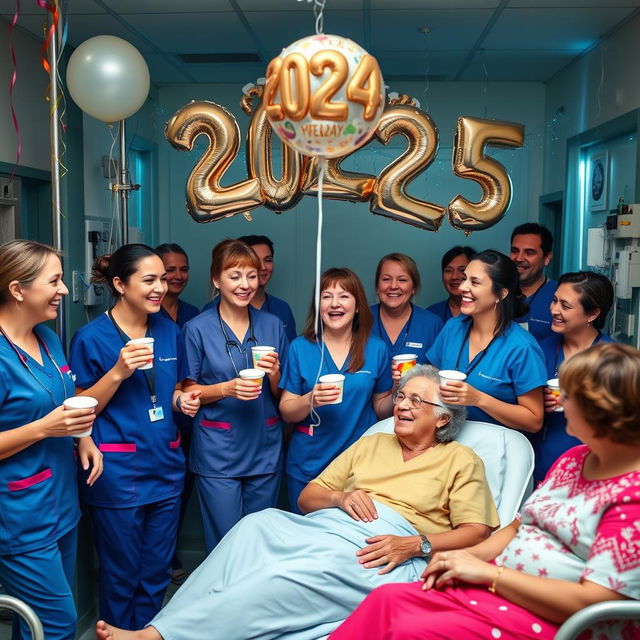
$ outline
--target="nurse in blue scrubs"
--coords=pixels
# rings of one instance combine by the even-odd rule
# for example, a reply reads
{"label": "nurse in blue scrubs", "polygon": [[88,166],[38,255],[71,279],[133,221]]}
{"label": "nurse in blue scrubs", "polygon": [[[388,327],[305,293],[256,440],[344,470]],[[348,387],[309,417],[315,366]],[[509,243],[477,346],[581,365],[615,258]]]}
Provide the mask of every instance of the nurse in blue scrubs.
{"label": "nurse in blue scrubs", "polygon": [[187,254],[177,243],[164,243],[154,249],[162,258],[166,271],[167,292],[162,302],[161,313],[175,322],[181,328],[190,320],[199,314],[200,310],[195,306],[185,301],[180,298],[189,280],[189,263]]}
{"label": "nurse in blue scrubs", "polygon": [[[195,306],[179,298],[189,282],[189,263],[187,254],[180,245],[173,243],[164,243],[154,249],[162,258],[166,272],[167,292],[162,301],[161,314],[175,322],[180,329],[190,320],[199,314],[200,310]],[[181,447],[186,459],[188,459],[193,429],[193,419],[181,412],[174,412],[173,418],[181,434]],[[193,491],[195,481],[192,473],[188,471],[185,474],[184,486],[181,498],[181,504],[178,531],[180,531],[188,502]],[[186,580],[187,575],[176,551],[172,561],[172,583],[180,585]]]}
{"label": "nurse in blue scrubs", "polygon": [[[285,420],[295,425],[288,451],[286,467],[289,500],[291,511],[301,513],[297,506],[298,497],[308,482],[315,477],[336,457],[353,443],[377,420],[390,416],[393,408],[391,394],[393,384],[391,376],[390,355],[384,342],[372,334],[373,319],[362,284],[356,274],[346,268],[332,268],[323,273],[320,283],[320,304],[318,325],[316,319],[315,302],[311,303],[304,333],[291,344],[281,383],[283,391],[279,409]],[[319,375],[340,374],[345,376],[342,401],[336,404],[341,390],[332,383],[318,383]]]}
{"label": "nurse in blue scrubs", "polygon": [[[417,355],[417,364],[424,364],[426,360],[426,352],[433,343],[443,325],[440,319],[430,312],[414,305],[412,301],[420,286],[420,275],[416,264],[411,257],[400,253],[393,253],[385,256],[379,261],[376,271],[376,292],[380,303],[371,306],[374,321],[372,334],[383,340],[392,356],[410,353]],[[392,375],[399,380],[400,372],[396,370]]]}
{"label": "nurse in blue scrubs", "polygon": [[[250,303],[258,288],[260,261],[254,251],[242,241],[228,239],[214,246],[211,269],[212,282],[219,293],[212,306],[186,325],[181,336],[180,373],[185,389],[200,390],[202,406],[196,417],[189,466],[196,478],[196,487],[202,514],[207,552],[211,551],[228,531],[245,515],[276,505],[282,473],[283,427],[278,410],[280,366],[286,355],[288,342],[282,322],[275,315],[255,309]],[[262,356],[256,365],[266,373],[262,386],[240,377],[240,371],[253,367],[251,346],[272,346],[275,350]]]}
{"label": "nurse in blue scrubs", "polygon": [[[612,283],[603,275],[587,271],[562,274],[550,307],[553,335],[539,343],[545,357],[547,379],[558,378],[559,369],[564,360],[600,342],[613,342],[611,338],[602,332],[606,318],[615,298]],[[558,406],[556,397],[545,387],[545,415],[543,429],[531,437],[535,453],[534,483],[537,484],[543,480],[548,470],[558,457],[571,448],[582,442],[566,432],[567,422],[563,411],[555,411]]]}
{"label": "nurse in blue scrubs", "polygon": [[[273,274],[274,264],[274,244],[268,237],[261,235],[247,235],[238,238],[239,241],[243,242],[252,248],[260,260],[260,267],[258,273],[258,288],[251,302],[253,307],[277,316],[282,321],[289,343],[297,337],[296,323],[291,309],[288,303],[284,300],[267,293],[266,287]],[[211,301],[205,306],[203,310],[210,308],[215,302]]]}
{"label": "nurse in blue scrubs", "polygon": [[516,318],[516,322],[531,333],[539,342],[553,334],[551,325],[550,305],[558,283],[548,278],[545,274],[545,269],[552,259],[553,237],[550,231],[544,226],[537,223],[523,223],[512,230],[510,256],[517,267],[520,280],[520,286],[529,310]]}
{"label": "nurse in blue scrubs", "polygon": [[445,289],[448,294],[448,298],[439,302],[429,306],[427,310],[438,316],[444,325],[448,320],[460,314],[461,300],[461,294],[459,290],[459,286],[463,281],[465,269],[471,258],[475,254],[475,250],[468,246],[455,246],[447,251],[443,256],[441,260],[442,282]]}
{"label": "nurse in blue scrubs", "polygon": [[[185,460],[180,445],[180,434],[172,418],[172,411],[179,410],[193,416],[199,407],[198,393],[182,392],[177,382],[177,345],[179,330],[176,324],[159,313],[167,287],[164,264],[158,254],[145,244],[122,245],[113,255],[100,257],[94,266],[94,281],[105,283],[117,299],[114,306],[77,331],[71,342],[70,356],[78,393],[95,397],[98,401],[93,437],[105,459],[105,473],[92,487],[81,484],[81,498],[88,507],[99,563],[99,615],[107,620],[117,620],[125,629],[135,629],[145,624],[160,610],[171,573],[171,562],[175,549]],[[154,338],[153,348],[128,341],[145,337]]]}
{"label": "nurse in blue scrubs", "polygon": [[461,315],[447,322],[427,356],[428,361],[440,369],[457,370],[466,374],[465,382],[449,382],[440,389],[445,404],[460,404],[468,407],[468,419],[495,423],[530,433],[540,431],[543,419],[543,391],[547,379],[542,352],[536,340],[512,319],[525,310],[518,282],[518,273],[514,263],[505,255],[493,250],[487,250],[475,255],[465,269],[464,281],[461,285]]}
{"label": "nurse in blue scrubs", "polygon": [[[78,496],[76,454],[87,473],[87,482],[92,485],[102,472],[102,456],[89,436],[76,439],[77,450],[72,436],[90,429],[95,419],[94,409],[65,410],[62,404],[65,399],[74,395],[73,375],[67,363],[58,337],[42,323],[56,319],[62,298],[69,293],[62,279],[62,269],[59,257],[53,248],[34,242],[19,240],[0,245],[0,581],[8,594],[21,599],[33,608],[42,622],[46,640],[70,640],[75,638],[77,617],[72,591],[76,558],[76,526],[80,517]],[[29,638],[30,634],[24,621],[16,619],[13,638]]]}

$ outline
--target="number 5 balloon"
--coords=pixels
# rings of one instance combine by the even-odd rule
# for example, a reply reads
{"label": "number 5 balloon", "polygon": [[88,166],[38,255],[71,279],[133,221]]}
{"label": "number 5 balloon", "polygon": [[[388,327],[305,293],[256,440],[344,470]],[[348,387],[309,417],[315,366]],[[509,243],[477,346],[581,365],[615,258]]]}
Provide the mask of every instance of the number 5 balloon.
{"label": "number 5 balloon", "polygon": [[492,145],[512,147],[522,147],[524,140],[524,126],[520,124],[467,117],[459,117],[453,153],[453,171],[459,177],[475,181],[481,185],[483,192],[482,199],[478,203],[471,202],[459,194],[449,204],[448,209],[450,224],[456,228],[468,231],[482,230],[492,226],[500,220],[510,205],[512,194],[511,180],[504,166],[496,160],[484,155],[485,145]]}

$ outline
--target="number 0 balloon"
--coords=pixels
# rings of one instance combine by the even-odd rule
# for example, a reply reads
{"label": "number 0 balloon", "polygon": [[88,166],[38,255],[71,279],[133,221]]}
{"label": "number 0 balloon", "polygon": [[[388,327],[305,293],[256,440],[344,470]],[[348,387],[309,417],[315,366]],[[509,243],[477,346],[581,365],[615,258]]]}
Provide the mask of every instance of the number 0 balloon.
{"label": "number 0 balloon", "polygon": [[305,155],[332,158],[345,156],[365,144],[373,135],[385,105],[384,82],[376,59],[351,40],[339,36],[319,34],[301,39],[284,49],[281,54],[270,62],[267,68],[263,102],[267,117],[277,135],[295,150]]}

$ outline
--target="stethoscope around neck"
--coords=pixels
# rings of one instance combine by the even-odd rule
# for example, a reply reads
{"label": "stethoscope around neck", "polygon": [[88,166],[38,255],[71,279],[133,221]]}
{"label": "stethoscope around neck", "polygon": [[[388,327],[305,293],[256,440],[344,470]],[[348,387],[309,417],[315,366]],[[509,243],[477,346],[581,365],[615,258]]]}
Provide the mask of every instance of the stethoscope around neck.
{"label": "stethoscope around neck", "polygon": [[[245,356],[246,368],[250,368],[247,351],[235,340],[231,340],[225,328],[224,323],[221,317],[220,309],[218,304],[218,317],[221,331],[225,340],[225,348],[236,375],[239,375],[239,373],[232,356],[231,349],[236,348],[240,354]],[[246,344],[253,343],[253,346],[258,346],[258,342],[254,334],[251,310],[248,308],[249,322],[249,336]]]}

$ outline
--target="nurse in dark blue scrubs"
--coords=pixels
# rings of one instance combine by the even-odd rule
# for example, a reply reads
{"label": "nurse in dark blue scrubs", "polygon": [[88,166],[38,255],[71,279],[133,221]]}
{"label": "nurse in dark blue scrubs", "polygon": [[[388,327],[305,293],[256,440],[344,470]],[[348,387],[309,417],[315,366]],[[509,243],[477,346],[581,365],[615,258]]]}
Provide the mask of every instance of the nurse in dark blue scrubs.
{"label": "nurse in dark blue scrubs", "polygon": [[[372,333],[384,341],[392,357],[401,354],[416,354],[418,364],[424,364],[426,360],[426,352],[433,343],[443,325],[440,319],[430,312],[414,305],[412,301],[420,286],[420,275],[416,264],[411,257],[400,253],[393,253],[385,256],[379,261],[376,271],[376,292],[380,303],[371,306],[374,322]],[[400,372],[395,370],[392,375],[399,380]]]}
{"label": "nurse in dark blue scrubs", "polygon": [[[118,300],[113,307],[77,331],[71,342],[70,357],[79,393],[95,397],[99,401],[93,435],[96,443],[105,456],[105,473],[93,487],[82,486],[81,497],[88,506],[99,560],[100,616],[128,630],[145,625],[160,609],[171,574],[171,560],[175,550],[185,460],[180,445],[180,435],[171,413],[178,410],[193,416],[199,407],[199,393],[182,392],[177,382],[177,345],[179,330],[176,324],[159,313],[167,287],[164,263],[154,250],[140,243],[120,247],[113,255],[100,257],[94,266],[94,280],[107,284]],[[143,337],[154,338],[153,351],[146,346],[128,342]]]}
{"label": "nurse in dark blue scrubs", "polygon": [[[0,580],[7,593],[22,600],[32,607],[42,622],[46,640],[70,640],[75,638],[77,617],[72,591],[76,558],[76,526],[80,516],[77,483],[76,454],[87,473],[87,483],[93,484],[102,471],[102,456],[89,436],[78,439],[75,451],[73,436],[90,428],[95,420],[95,409],[65,410],[61,403],[75,393],[72,371],[67,364],[59,338],[42,323],[56,319],[63,296],[69,293],[62,280],[61,261],[53,248],[34,242],[19,240],[0,245]],[[27,626],[22,619],[14,624],[14,638],[30,638]]]}
{"label": "nurse in dark blue scrubs", "polygon": [[461,286],[461,315],[447,322],[427,355],[429,362],[440,369],[457,370],[467,375],[465,382],[450,382],[439,388],[445,404],[460,404],[468,407],[468,419],[495,423],[532,433],[539,431],[543,420],[543,390],[547,380],[542,352],[536,340],[512,319],[524,309],[523,297],[519,288],[517,270],[514,263],[505,255],[493,250],[487,250],[475,255],[465,269],[465,278]]}
{"label": "nurse in dark blue scrubs", "polygon": [[[612,283],[603,275],[587,271],[574,272],[561,275],[550,306],[552,336],[543,340],[540,345],[545,357],[547,379],[558,378],[560,365],[568,358],[600,342],[613,342],[611,338],[602,332],[606,318],[615,298]],[[542,430],[531,436],[535,454],[534,481],[536,485],[543,480],[548,470],[558,457],[571,448],[582,442],[566,432],[567,422],[563,411],[556,411],[557,401],[549,389],[545,387],[545,418]]]}
{"label": "nurse in dark blue scrubs", "polygon": [[[219,293],[211,307],[186,324],[181,335],[180,374],[186,388],[202,391],[202,405],[195,420],[189,467],[196,477],[196,487],[202,514],[207,551],[211,551],[228,531],[245,515],[276,505],[282,472],[283,427],[278,410],[280,362],[285,361],[288,343],[283,324],[275,315],[254,308],[250,303],[258,287],[260,261],[254,251],[243,241],[227,239],[213,249],[211,270],[212,282]],[[253,367],[251,350],[252,346],[271,346],[275,351],[263,355],[256,365],[266,373],[262,386],[240,378],[240,371]]]}
{"label": "nurse in dark blue scrubs", "polygon": [[448,298],[430,306],[426,309],[439,317],[444,325],[448,320],[460,314],[461,300],[461,294],[459,290],[459,286],[462,282],[464,278],[464,271],[472,256],[477,252],[469,246],[455,246],[447,251],[443,256],[441,260],[442,282],[445,289],[448,294]]}
{"label": "nurse in dark blue scrubs", "polygon": [[[175,322],[180,329],[190,320],[198,315],[200,311],[197,307],[185,301],[180,298],[189,280],[189,263],[187,254],[180,245],[173,243],[165,243],[156,247],[155,251],[161,256],[166,270],[167,292],[162,302],[161,314]],[[173,418],[181,433],[181,447],[187,460],[188,459],[193,429],[193,419],[181,412],[174,412]],[[179,532],[183,521],[187,505],[193,490],[195,480],[193,474],[187,470],[185,475],[184,486],[181,498],[180,516],[178,528]],[[187,576],[176,550],[172,563],[172,583],[180,585],[186,580]]]}
{"label": "nurse in dark blue scrubs", "polygon": [[[373,319],[362,284],[356,274],[345,267],[326,270],[320,281],[320,309],[318,325],[315,324],[315,303],[311,302],[304,334],[292,342],[284,368],[281,384],[283,391],[279,407],[283,418],[295,425],[288,451],[286,467],[289,501],[291,510],[298,513],[297,501],[302,489],[336,457],[351,445],[377,420],[390,416],[393,408],[391,394],[393,382],[391,377],[390,354],[384,342],[372,334]],[[341,391],[332,383],[318,383],[319,375],[340,374],[345,377],[342,402],[335,404]],[[312,426],[316,415],[321,423],[317,426]]]}

